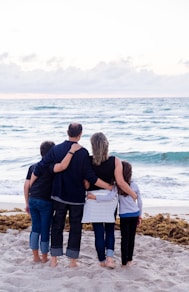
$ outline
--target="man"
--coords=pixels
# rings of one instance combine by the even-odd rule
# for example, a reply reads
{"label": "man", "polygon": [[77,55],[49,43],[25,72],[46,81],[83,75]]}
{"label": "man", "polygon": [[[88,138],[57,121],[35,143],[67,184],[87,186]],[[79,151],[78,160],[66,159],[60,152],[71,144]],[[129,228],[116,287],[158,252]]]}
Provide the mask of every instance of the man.
{"label": "man", "polygon": [[53,218],[51,234],[51,266],[53,267],[57,265],[57,256],[63,255],[63,232],[67,213],[69,212],[69,218],[70,228],[67,247],[66,254],[70,259],[70,267],[77,267],[77,259],[79,256],[82,229],[82,225],[81,221],[83,213],[83,209],[85,201],[85,195],[84,178],[92,184],[111,190],[112,186],[99,179],[95,174],[92,168],[87,149],[83,148],[73,153],[69,150],[72,144],[76,143],[80,140],[82,133],[82,125],[77,123],[73,123],[69,125],[67,133],[68,135],[68,139],[52,148],[48,153],[36,166],[34,172],[34,176],[37,177],[42,174],[46,167],[53,163],[57,163],[61,162],[68,152],[72,157],[71,161],[67,169],[62,172],[56,173],[53,180],[52,193],[51,197],[54,201],[54,208],[55,212]]}

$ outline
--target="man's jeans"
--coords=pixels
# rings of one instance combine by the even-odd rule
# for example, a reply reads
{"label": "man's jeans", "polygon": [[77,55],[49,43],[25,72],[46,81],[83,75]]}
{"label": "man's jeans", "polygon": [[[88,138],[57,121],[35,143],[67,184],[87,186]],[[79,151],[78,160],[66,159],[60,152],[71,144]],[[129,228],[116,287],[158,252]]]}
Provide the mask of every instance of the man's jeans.
{"label": "man's jeans", "polygon": [[82,224],[81,222],[83,214],[83,209],[84,205],[75,205],[67,204],[55,201],[54,202],[54,210],[55,210],[52,223],[51,240],[51,255],[54,256],[59,256],[63,255],[63,232],[65,225],[66,220],[66,216],[69,210],[69,218],[70,228],[67,247],[66,254],[68,257],[77,259],[79,256],[80,247],[82,230]]}
{"label": "man's jeans", "polygon": [[42,253],[43,254],[47,254],[49,250],[49,246],[50,228],[52,220],[53,208],[53,202],[51,201],[44,200],[30,197],[29,200],[29,206],[32,222],[32,230],[30,234],[30,249],[35,250],[39,249],[39,243],[40,245],[40,249]]}

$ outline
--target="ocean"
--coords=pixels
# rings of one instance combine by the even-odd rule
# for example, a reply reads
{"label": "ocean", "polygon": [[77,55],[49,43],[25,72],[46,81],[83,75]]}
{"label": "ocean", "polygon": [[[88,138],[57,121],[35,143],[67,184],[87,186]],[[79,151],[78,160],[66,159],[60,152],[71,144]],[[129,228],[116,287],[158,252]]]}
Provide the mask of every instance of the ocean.
{"label": "ocean", "polygon": [[188,203],[189,197],[189,98],[92,98],[65,99],[0,99],[0,131],[1,135],[0,156],[1,173],[0,178],[0,197],[6,197],[10,199],[16,195],[18,199],[23,198],[23,186],[27,171],[29,166],[40,159],[39,148],[42,141],[51,140],[58,144],[67,138],[67,127],[70,122],[80,122],[83,126],[83,133],[80,144],[86,147],[91,154],[90,138],[93,133],[101,131],[106,135],[109,141],[109,148],[110,154],[118,156],[122,160],[128,160],[133,165],[133,178],[137,183],[144,199],[177,200]]}

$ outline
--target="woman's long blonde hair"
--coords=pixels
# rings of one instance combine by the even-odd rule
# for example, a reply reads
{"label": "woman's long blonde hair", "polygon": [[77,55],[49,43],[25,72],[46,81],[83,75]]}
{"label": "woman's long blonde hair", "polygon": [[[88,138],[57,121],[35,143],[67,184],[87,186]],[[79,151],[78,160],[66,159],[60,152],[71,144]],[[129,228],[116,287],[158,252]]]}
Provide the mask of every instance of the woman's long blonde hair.
{"label": "woman's long blonde hair", "polygon": [[98,133],[93,134],[90,140],[91,142],[93,157],[93,164],[97,165],[101,165],[100,164],[108,159],[108,149],[109,143],[106,137],[102,132],[98,132]]}

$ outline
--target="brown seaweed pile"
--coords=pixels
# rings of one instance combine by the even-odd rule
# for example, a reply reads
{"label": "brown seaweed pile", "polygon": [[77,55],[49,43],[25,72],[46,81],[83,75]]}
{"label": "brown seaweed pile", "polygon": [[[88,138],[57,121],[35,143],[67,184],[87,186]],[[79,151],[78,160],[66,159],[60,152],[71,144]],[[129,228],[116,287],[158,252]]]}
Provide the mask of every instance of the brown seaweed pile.
{"label": "brown seaweed pile", "polygon": [[[178,244],[186,246],[189,246],[189,223],[182,219],[172,219],[169,215],[165,216],[159,214],[155,216],[147,216],[143,218],[142,223],[137,229],[137,234],[150,236],[158,238]],[[0,210],[0,232],[5,233],[9,229],[16,229],[20,231],[25,229],[31,226],[31,220],[29,215],[24,213],[19,209],[15,209],[11,212],[16,212],[16,214],[12,216],[10,211]],[[83,230],[92,230],[92,224],[83,224]],[[119,218],[117,218],[116,223],[115,229],[119,231]],[[66,230],[69,230],[69,219],[67,219],[66,226]],[[10,215],[4,215],[5,212],[10,214]]]}
{"label": "brown seaweed pile", "polygon": [[158,238],[182,245],[189,246],[189,223],[182,219],[173,219],[169,216],[171,215],[163,216],[162,214],[158,214],[158,215],[151,217],[144,218],[141,225],[137,229],[137,233],[139,234],[146,235]]}

